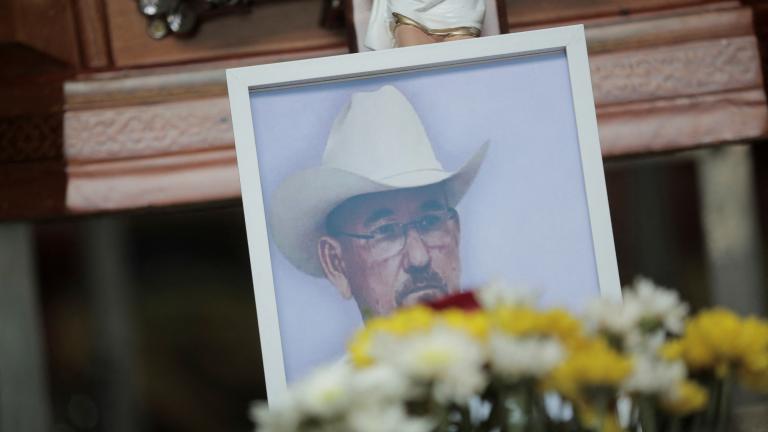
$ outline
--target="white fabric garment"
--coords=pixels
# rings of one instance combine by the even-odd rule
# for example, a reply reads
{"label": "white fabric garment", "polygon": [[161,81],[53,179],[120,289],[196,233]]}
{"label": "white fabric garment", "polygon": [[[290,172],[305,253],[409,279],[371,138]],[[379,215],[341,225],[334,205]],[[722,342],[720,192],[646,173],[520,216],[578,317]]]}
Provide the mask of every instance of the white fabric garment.
{"label": "white fabric garment", "polygon": [[392,48],[396,45],[392,29],[394,18],[391,13],[395,12],[407,17],[430,29],[439,29],[461,27],[473,27],[481,29],[485,13],[486,0],[373,0],[372,8],[365,43],[368,48],[376,50]]}

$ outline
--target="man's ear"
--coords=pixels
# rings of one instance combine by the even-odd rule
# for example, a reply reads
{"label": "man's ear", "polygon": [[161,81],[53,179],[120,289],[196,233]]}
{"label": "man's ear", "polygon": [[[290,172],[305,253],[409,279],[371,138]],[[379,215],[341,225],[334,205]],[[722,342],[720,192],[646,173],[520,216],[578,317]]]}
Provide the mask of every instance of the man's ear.
{"label": "man's ear", "polygon": [[351,296],[351,287],[345,273],[345,266],[342,257],[342,247],[338,240],[332,237],[326,236],[322,236],[318,242],[318,255],[324,272],[326,277],[337,289],[344,299],[349,299]]}

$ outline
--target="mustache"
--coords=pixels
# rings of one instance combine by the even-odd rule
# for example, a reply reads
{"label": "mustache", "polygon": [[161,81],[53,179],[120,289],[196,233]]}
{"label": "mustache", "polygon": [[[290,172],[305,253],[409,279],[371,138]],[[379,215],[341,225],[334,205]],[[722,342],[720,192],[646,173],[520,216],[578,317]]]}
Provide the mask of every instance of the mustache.
{"label": "mustache", "polygon": [[404,282],[402,286],[397,292],[395,298],[397,306],[402,306],[404,301],[410,295],[426,289],[436,289],[443,295],[448,295],[448,290],[447,285],[441,275],[431,268],[419,272],[411,273],[409,278]]}

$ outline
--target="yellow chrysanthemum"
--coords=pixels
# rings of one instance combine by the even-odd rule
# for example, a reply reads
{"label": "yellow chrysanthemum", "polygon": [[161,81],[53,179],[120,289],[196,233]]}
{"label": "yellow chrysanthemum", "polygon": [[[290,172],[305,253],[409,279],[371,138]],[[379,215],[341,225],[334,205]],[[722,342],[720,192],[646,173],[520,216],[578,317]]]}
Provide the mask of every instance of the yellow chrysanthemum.
{"label": "yellow chrysanthemum", "polygon": [[684,346],[681,340],[672,340],[667,342],[663,345],[659,351],[659,354],[662,359],[668,361],[675,361],[683,359]]}
{"label": "yellow chrysanthemum", "polygon": [[357,332],[349,342],[347,351],[354,366],[361,368],[372,365],[374,361],[370,353],[376,335],[387,334],[400,337],[415,333],[430,330],[436,321],[436,313],[428,307],[419,305],[401,309],[390,315],[373,318],[367,321],[366,326]]}
{"label": "yellow chrysanthemum", "polygon": [[662,348],[661,355],[667,359],[678,358],[683,360],[692,371],[709,370],[721,377],[734,370],[743,376],[760,376],[764,373],[768,374],[768,325],[765,321],[754,318],[742,319],[733,312],[720,308],[716,308],[699,313],[688,322],[683,337],[676,341],[669,343]]}
{"label": "yellow chrysanthemum", "polygon": [[683,358],[691,369],[713,369],[721,374],[726,373],[729,363],[738,357],[737,336],[741,331],[741,319],[734,313],[725,309],[717,308],[699,314],[690,320],[686,327],[683,341],[684,345]]}
{"label": "yellow chrysanthemum", "polygon": [[559,338],[562,343],[567,346],[573,346],[585,341],[581,322],[567,311],[562,309],[555,309],[544,312],[541,317],[543,321],[541,326],[544,334]]}
{"label": "yellow chrysanthemum", "polygon": [[458,309],[449,309],[439,314],[439,318],[440,322],[444,323],[449,327],[460,330],[464,332],[477,341],[483,341],[487,340],[491,326],[491,322],[487,314],[482,311],[466,311]]}
{"label": "yellow chrysanthemum", "polygon": [[768,323],[754,317],[749,317],[744,320],[737,344],[742,367],[753,373],[768,373]]}
{"label": "yellow chrysanthemum", "polygon": [[500,307],[490,312],[490,317],[495,327],[504,332],[514,336],[543,336],[556,337],[566,347],[584,340],[581,323],[568,312],[559,308],[542,312],[526,307]]}
{"label": "yellow chrysanthemum", "polygon": [[432,327],[435,321],[436,314],[432,309],[419,305],[398,310],[392,314],[387,316],[373,318],[366,323],[366,327],[374,331],[380,331],[396,335],[404,335],[427,330]]}
{"label": "yellow chrysanthemum", "polygon": [[349,343],[347,349],[350,360],[355,367],[362,368],[370,366],[375,362],[371,354],[370,356],[373,336],[374,333],[364,328],[356,333]]}
{"label": "yellow chrysanthemum", "polygon": [[517,336],[521,336],[530,334],[536,331],[536,323],[538,319],[539,312],[527,307],[500,307],[492,310],[490,314],[494,326],[507,333]]}
{"label": "yellow chrysanthemum", "polygon": [[689,380],[685,380],[679,384],[672,394],[662,399],[660,404],[662,409],[671,414],[679,416],[684,416],[700,410],[704,409],[708,400],[708,393],[701,385]]}
{"label": "yellow chrysanthemum", "polygon": [[551,376],[550,385],[566,397],[573,399],[592,389],[615,389],[632,372],[632,361],[612,348],[603,339],[595,339],[589,341],[585,341],[572,351],[563,363],[556,367]]}
{"label": "yellow chrysanthemum", "polygon": [[753,317],[749,317],[744,321],[740,338],[741,352],[740,363],[740,367],[737,371],[741,383],[755,391],[768,392],[768,322]]}

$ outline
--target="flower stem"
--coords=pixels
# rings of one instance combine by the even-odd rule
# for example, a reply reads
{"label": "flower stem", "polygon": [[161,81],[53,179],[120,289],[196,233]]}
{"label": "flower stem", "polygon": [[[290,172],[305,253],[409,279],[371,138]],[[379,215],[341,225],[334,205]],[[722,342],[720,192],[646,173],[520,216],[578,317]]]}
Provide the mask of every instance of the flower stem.
{"label": "flower stem", "polygon": [[729,426],[731,414],[731,400],[734,381],[731,374],[729,373],[722,379],[721,388],[718,400],[717,413],[717,425],[716,432],[727,432]]}
{"label": "flower stem", "polygon": [[508,432],[508,425],[507,423],[509,415],[506,405],[506,400],[504,392],[499,388],[491,384],[484,395],[484,399],[490,403],[491,409],[487,419],[482,422],[479,429],[480,432],[488,432],[492,431],[497,432]]}
{"label": "flower stem", "polygon": [[643,432],[656,432],[657,430],[655,407],[654,401],[648,396],[639,396],[639,409],[640,421]]}

